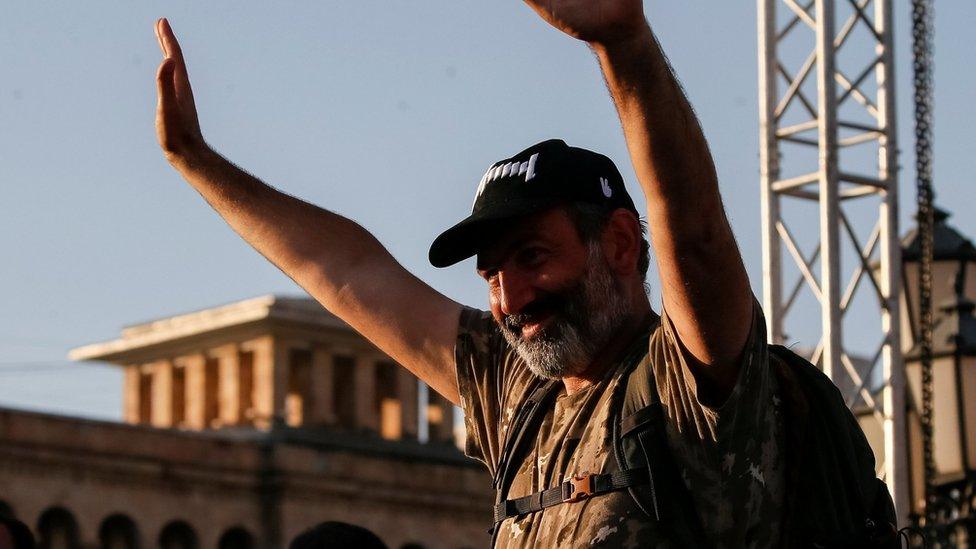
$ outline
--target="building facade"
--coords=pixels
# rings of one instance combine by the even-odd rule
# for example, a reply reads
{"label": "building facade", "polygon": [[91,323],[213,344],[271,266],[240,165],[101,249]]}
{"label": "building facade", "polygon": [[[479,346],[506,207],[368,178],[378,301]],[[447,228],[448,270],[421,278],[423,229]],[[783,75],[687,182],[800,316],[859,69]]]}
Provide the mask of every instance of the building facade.
{"label": "building facade", "polygon": [[72,359],[107,361],[124,369],[123,424],[0,409],[0,511],[6,510],[33,527],[46,547],[278,548],[306,528],[330,519],[369,527],[391,547],[473,547],[485,543],[491,503],[490,481],[482,466],[464,457],[458,449],[453,407],[311,299],[267,296],[127,327],[119,339],[73,350]]}

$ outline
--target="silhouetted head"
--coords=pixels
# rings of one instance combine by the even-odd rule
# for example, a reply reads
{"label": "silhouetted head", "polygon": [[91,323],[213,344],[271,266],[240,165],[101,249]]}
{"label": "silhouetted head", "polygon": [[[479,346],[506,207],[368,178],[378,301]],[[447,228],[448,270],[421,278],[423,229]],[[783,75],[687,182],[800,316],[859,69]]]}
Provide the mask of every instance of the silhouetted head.
{"label": "silhouetted head", "polygon": [[28,527],[23,523],[12,517],[0,515],[0,549],[34,549],[35,545],[34,538]]}
{"label": "silhouetted head", "polygon": [[319,524],[303,532],[294,538],[289,545],[289,549],[387,549],[386,545],[373,533],[366,528],[338,521],[327,521]]}

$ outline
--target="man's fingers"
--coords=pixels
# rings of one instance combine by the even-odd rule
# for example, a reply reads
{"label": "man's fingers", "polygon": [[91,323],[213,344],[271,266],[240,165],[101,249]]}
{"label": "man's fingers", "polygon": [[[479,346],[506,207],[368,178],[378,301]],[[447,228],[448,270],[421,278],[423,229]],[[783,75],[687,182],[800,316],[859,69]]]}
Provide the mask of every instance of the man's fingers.
{"label": "man's fingers", "polygon": [[159,143],[162,148],[167,154],[176,153],[180,146],[178,141],[175,137],[183,134],[183,118],[175,90],[174,75],[176,64],[174,58],[166,58],[159,67],[157,74],[158,99],[156,117],[156,130]]}
{"label": "man's fingers", "polygon": [[172,88],[173,96],[188,103],[192,108],[193,103],[192,92],[181,49],[177,40],[167,19],[161,18],[155,22],[155,32],[161,49],[167,60],[173,61],[172,65],[160,65],[161,72],[165,66],[170,75],[168,81]]}
{"label": "man's fingers", "polygon": [[175,87],[174,78],[174,73],[176,66],[175,60],[171,58],[166,58],[160,65],[157,72],[158,105],[160,110],[166,115],[171,116],[177,113],[179,109]]}
{"label": "man's fingers", "polygon": [[157,40],[159,46],[165,58],[167,54],[162,35],[161,30],[161,26],[163,19],[158,19],[154,26],[154,30]]}
{"label": "man's fingers", "polygon": [[160,38],[160,42],[164,52],[167,57],[173,57],[177,59],[182,63],[183,59],[182,51],[173,31],[167,20],[164,18],[158,22],[158,34]]}

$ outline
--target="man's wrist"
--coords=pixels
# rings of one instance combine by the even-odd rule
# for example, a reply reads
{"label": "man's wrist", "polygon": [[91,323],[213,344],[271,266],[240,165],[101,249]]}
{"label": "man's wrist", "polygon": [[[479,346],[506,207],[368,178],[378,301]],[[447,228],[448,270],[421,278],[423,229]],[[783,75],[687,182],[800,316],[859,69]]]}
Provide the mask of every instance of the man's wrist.
{"label": "man's wrist", "polygon": [[639,25],[625,32],[615,33],[608,38],[592,41],[588,44],[601,59],[633,55],[654,44],[655,39],[649,25],[644,21]]}
{"label": "man's wrist", "polygon": [[208,144],[201,140],[198,144],[186,148],[180,152],[168,155],[168,161],[176,170],[185,175],[203,170],[222,159]]}

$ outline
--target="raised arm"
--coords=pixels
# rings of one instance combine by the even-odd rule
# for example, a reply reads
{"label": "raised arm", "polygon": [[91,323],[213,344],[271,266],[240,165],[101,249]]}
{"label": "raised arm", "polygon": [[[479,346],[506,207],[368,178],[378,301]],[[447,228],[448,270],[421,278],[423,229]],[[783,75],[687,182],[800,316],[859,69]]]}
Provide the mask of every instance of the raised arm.
{"label": "raised arm", "polygon": [[338,316],[452,402],[458,402],[453,353],[460,306],[407,272],[372,235],[353,221],[273,189],[223,158],[204,143],[182,53],[167,20],[158,21],[155,30],[165,57],[157,73],[158,97],[156,120],[157,136],[167,159],[239,235],[329,310]]}
{"label": "raised arm", "polygon": [[659,269],[664,304],[684,346],[699,364],[697,374],[704,374],[720,392],[731,389],[736,378],[738,361],[750,330],[753,299],[748,279],[719,195],[716,172],[702,129],[646,20],[640,0],[526,0],[529,5],[554,27],[589,44],[598,58],[620,118],[633,165],[647,200],[648,223]]}

